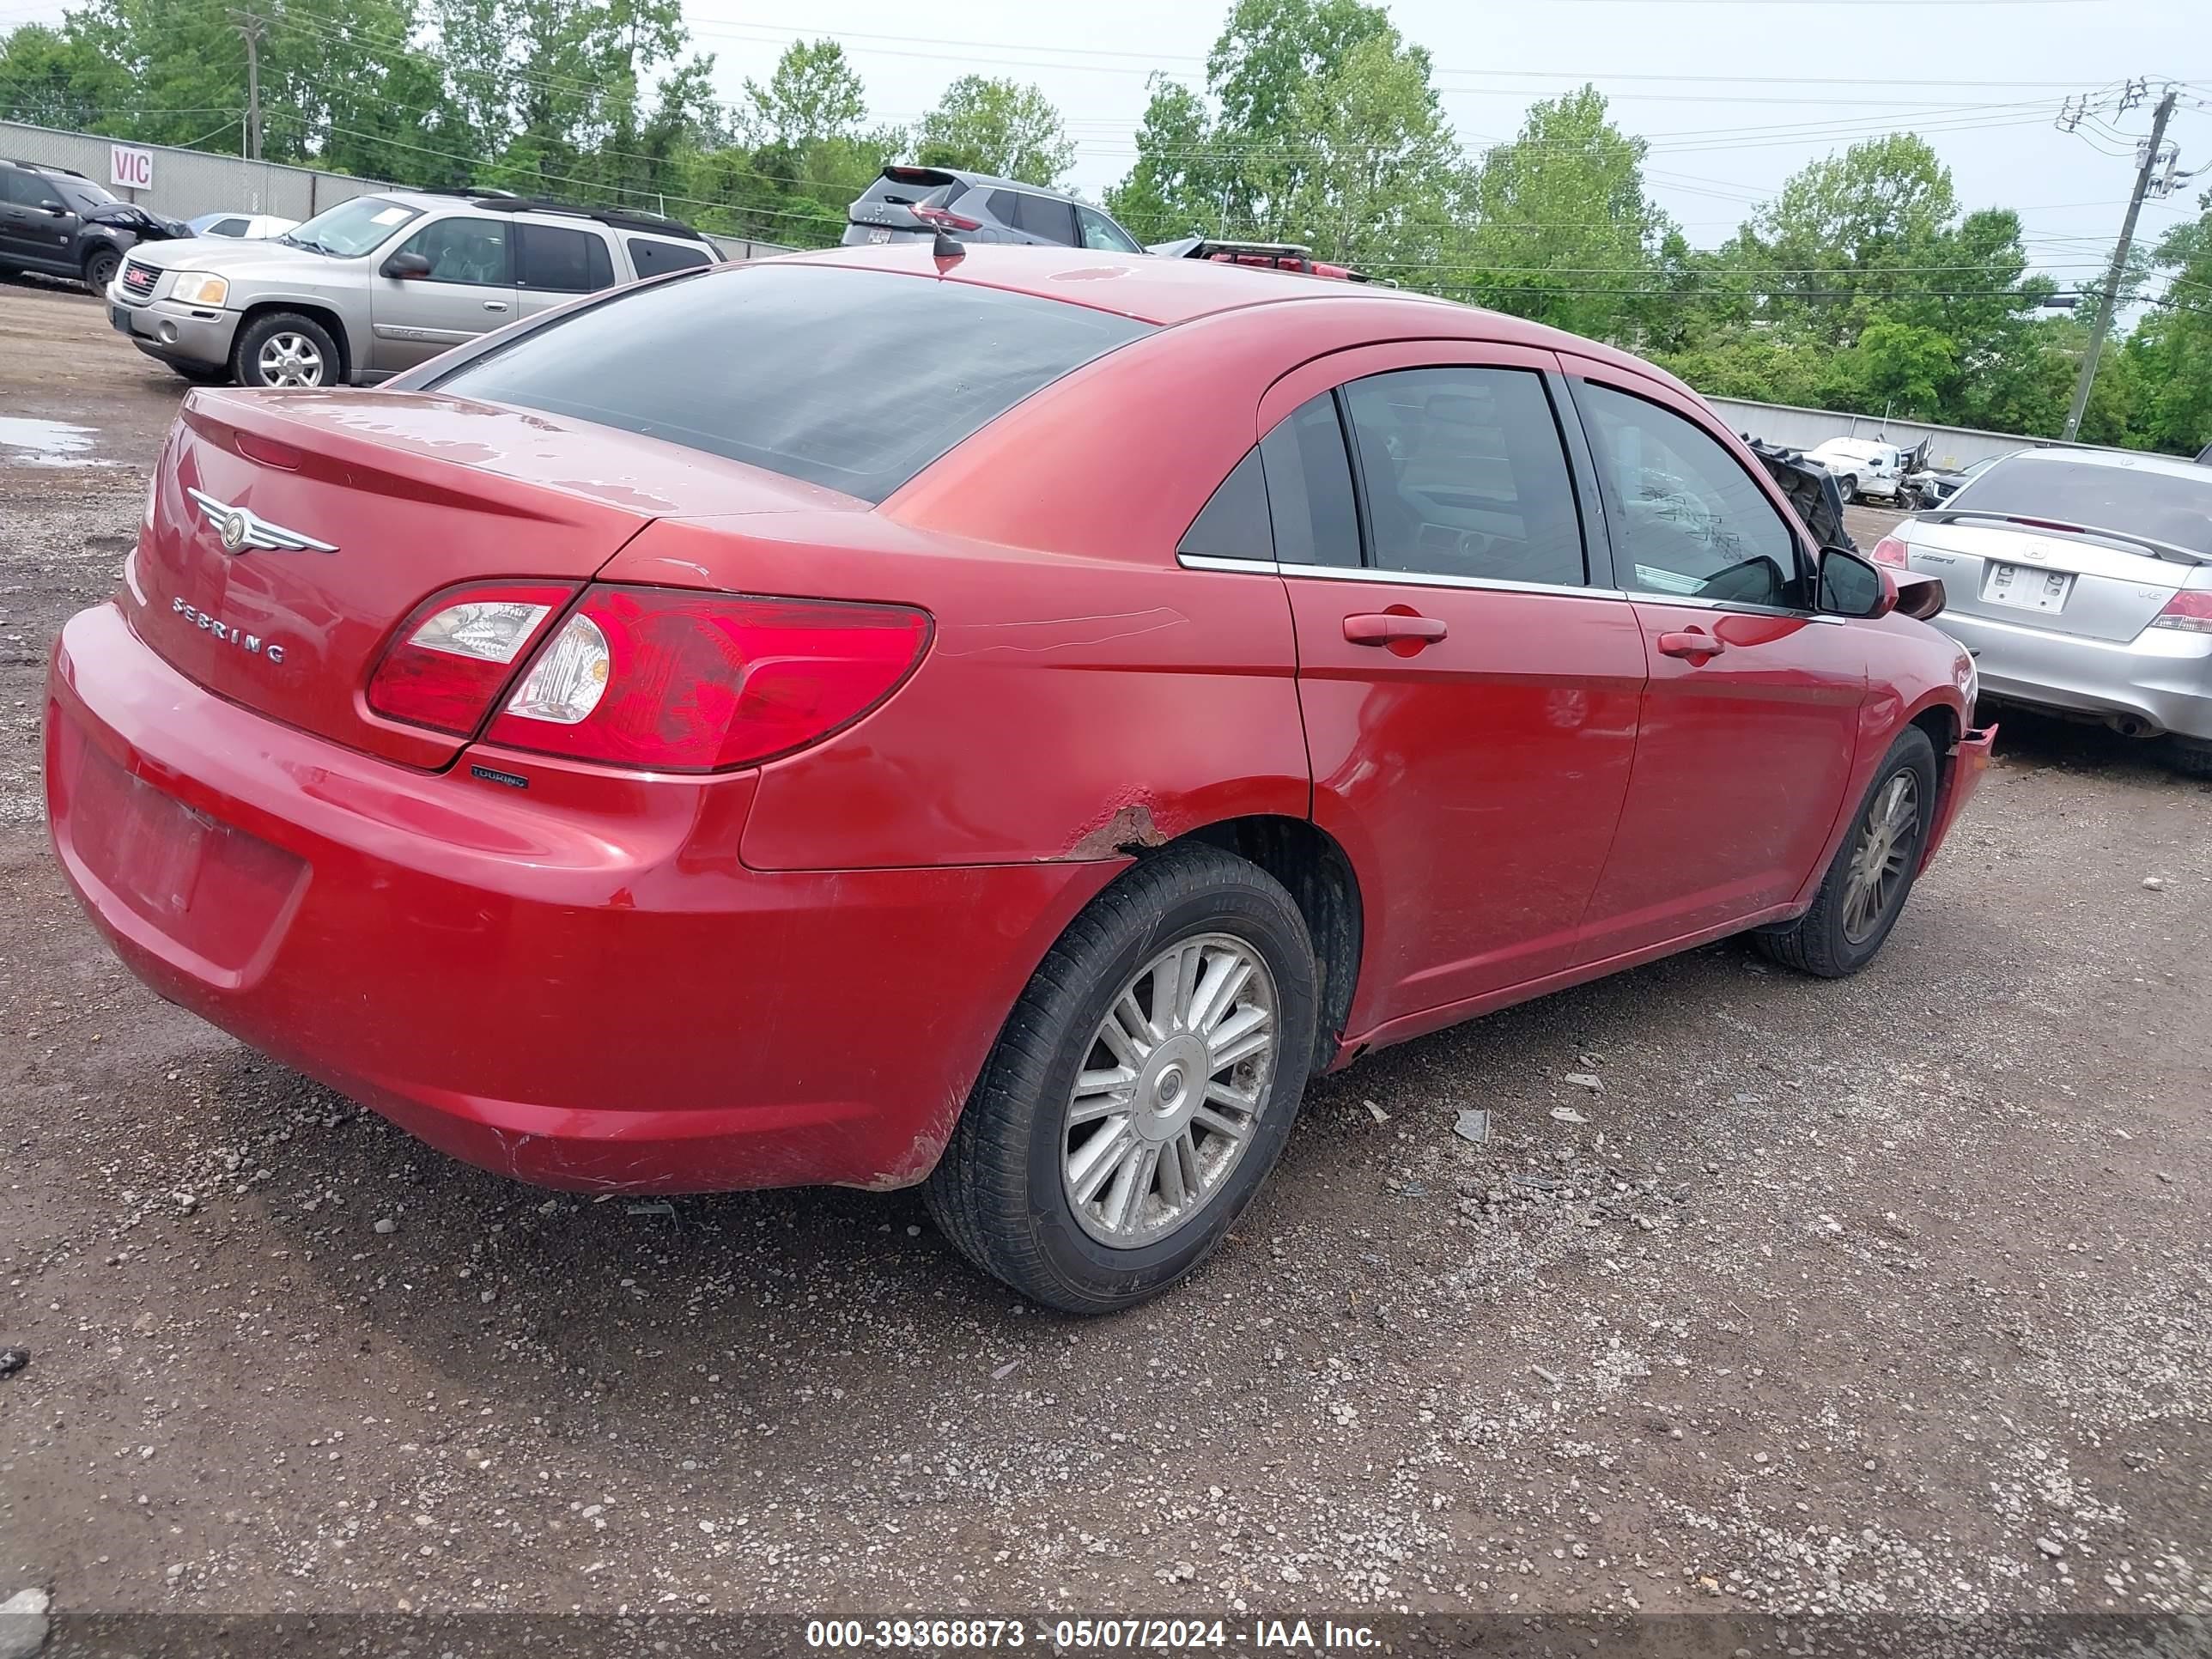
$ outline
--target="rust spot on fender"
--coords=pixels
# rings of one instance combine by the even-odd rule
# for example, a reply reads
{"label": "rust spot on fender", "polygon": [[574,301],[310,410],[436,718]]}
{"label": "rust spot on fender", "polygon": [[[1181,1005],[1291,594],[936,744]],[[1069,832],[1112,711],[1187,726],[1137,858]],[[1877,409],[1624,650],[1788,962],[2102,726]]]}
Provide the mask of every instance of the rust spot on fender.
{"label": "rust spot on fender", "polygon": [[1139,802],[1119,808],[1109,819],[1082,835],[1062,856],[1072,861],[1094,861],[1130,856],[1140,851],[1164,845],[1170,837],[1157,826],[1149,806]]}

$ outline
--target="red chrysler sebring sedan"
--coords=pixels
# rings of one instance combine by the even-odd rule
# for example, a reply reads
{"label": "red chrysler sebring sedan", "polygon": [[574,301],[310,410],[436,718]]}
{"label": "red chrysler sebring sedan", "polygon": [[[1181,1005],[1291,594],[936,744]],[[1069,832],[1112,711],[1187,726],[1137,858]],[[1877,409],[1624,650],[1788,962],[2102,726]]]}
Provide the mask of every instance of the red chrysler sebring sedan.
{"label": "red chrysler sebring sedan", "polygon": [[[138,544],[114,599],[75,617],[53,655],[46,752],[54,841],[85,908],[151,988],[459,1157],[538,1183],[580,1189],[675,1192],[820,1182],[919,1184],[947,1234],[977,1264],[1043,1303],[1100,1310],[1162,1288],[1219,1243],[1284,1147],[1309,1078],[1367,1052],[1514,1002],[1744,930],[1781,960],[1821,975],[1862,967],[1972,790],[1990,738],[1971,729],[1973,668],[1953,642],[1901,611],[1899,580],[1847,552],[1822,551],[1746,449],[1678,382],[1618,350],[1455,304],[1265,270],[1035,247],[846,249],[658,281],[592,300],[449,354],[375,392],[194,392],[161,455]],[[1904,607],[1930,614],[1941,589],[1907,579]]]}

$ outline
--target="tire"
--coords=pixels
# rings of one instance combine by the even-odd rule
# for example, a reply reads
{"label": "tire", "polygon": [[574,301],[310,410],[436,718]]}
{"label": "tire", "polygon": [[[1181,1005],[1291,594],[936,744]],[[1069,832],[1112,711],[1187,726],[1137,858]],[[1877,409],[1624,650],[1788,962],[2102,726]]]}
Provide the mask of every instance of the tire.
{"label": "tire", "polygon": [[273,312],[257,316],[240,331],[234,343],[230,363],[231,376],[241,386],[326,386],[340,383],[341,358],[337,343],[322,324],[299,313]]}
{"label": "tire", "polygon": [[[1840,979],[1859,972],[1877,955],[1909,896],[1938,794],[1935,748],[1923,731],[1908,726],[1882,760],[1808,910],[1793,924],[1753,935],[1759,950],[1779,963],[1820,977]],[[1859,897],[1854,872],[1880,818],[1892,809],[1887,793],[1902,780],[1909,780],[1911,822],[1888,842],[1884,867],[1895,866],[1894,878],[1872,900],[1870,912]]]}
{"label": "tire", "polygon": [[2165,745],[2165,760],[2171,769],[2185,776],[2200,779],[2212,779],[2212,741],[2169,736]]}
{"label": "tire", "polygon": [[95,297],[104,297],[106,289],[119,271],[123,262],[122,256],[112,249],[100,247],[88,255],[84,264],[82,279],[87,290]]}
{"label": "tire", "polygon": [[1846,476],[1838,481],[1838,488],[1843,501],[1846,506],[1853,504],[1857,501],[1858,481],[1856,476]]}
{"label": "tire", "polygon": [[[1125,872],[1075,920],[1046,957],[1012,1012],[923,1195],[936,1224],[969,1261],[1035,1301],[1073,1314],[1096,1315],[1128,1307],[1177,1283],[1217,1248],[1279,1158],[1307,1084],[1316,1046],[1316,967],[1305,922],[1288,892],[1258,866],[1216,848],[1192,843],[1151,855]],[[1157,1038],[1151,964],[1196,947],[1194,1027],[1219,1032],[1235,1023],[1249,1030],[1209,1046],[1182,1024],[1146,1053],[1130,1041],[1131,1023],[1115,1015],[1127,998],[1137,1024]],[[1222,1067],[1215,1058],[1272,1026],[1274,1042],[1261,1078],[1256,1056]],[[1248,1115],[1213,1091],[1223,1080],[1255,1103]],[[1079,1204],[1077,1194],[1104,1168],[1115,1170]],[[1200,1110],[1243,1133],[1227,1134],[1190,1115]],[[1209,1020],[1207,989],[1231,993]],[[1272,1000],[1271,1019],[1254,1026],[1252,1011]],[[1121,1038],[1118,1047],[1101,1031],[1110,1019]]]}

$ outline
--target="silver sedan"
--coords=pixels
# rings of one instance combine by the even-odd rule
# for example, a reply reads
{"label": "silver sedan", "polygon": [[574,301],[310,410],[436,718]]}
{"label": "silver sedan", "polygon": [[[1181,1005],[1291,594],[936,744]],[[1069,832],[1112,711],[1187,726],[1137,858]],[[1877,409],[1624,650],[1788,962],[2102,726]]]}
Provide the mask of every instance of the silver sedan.
{"label": "silver sedan", "polygon": [[1875,560],[1942,579],[1948,599],[1938,625],[1975,653],[1983,696],[2102,722],[2127,737],[2165,738],[2167,756],[2181,771],[2212,777],[2212,470],[2179,459],[2083,450],[2024,450],[1992,464],[1942,506],[1907,518],[1875,549]]}

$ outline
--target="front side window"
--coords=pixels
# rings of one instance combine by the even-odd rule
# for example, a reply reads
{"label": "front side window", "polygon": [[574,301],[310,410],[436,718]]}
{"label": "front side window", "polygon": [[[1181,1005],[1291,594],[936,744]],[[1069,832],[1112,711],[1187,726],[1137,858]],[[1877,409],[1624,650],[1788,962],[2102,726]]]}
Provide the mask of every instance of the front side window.
{"label": "front side window", "polygon": [[419,254],[430,263],[427,276],[410,280],[478,285],[505,286],[513,284],[508,245],[509,233],[515,228],[509,222],[488,219],[454,217],[433,222],[409,239],[398,252]]}
{"label": "front side window", "polygon": [[[720,268],[617,292],[438,376],[438,389],[611,427],[720,455],[877,502],[1020,400],[1088,362],[1152,331],[1152,325],[1087,307],[972,284],[926,281],[890,272],[764,263]],[[915,349],[915,341],[958,341],[960,349]]]}
{"label": "front side window", "polygon": [[1720,443],[1695,423],[1656,404],[1590,381],[1575,388],[1593,443],[1614,551],[1615,580],[1629,591],[1778,606],[1796,604],[1797,538],[1778,511]]}
{"label": "front side window", "polygon": [[1096,210],[1079,205],[1075,210],[1083,246],[1091,249],[1134,253],[1142,252],[1139,245],[1110,220]]}
{"label": "front side window", "polygon": [[1310,398],[1264,436],[1260,446],[1278,557],[1285,563],[1358,567],[1361,562],[1358,520],[1344,434],[1332,394],[1325,392]]}
{"label": "front side window", "polygon": [[64,204],[58,192],[41,176],[24,171],[10,169],[5,173],[6,199],[15,205],[34,208],[62,208]]}
{"label": "front side window", "polygon": [[1368,508],[1371,562],[1383,570],[1577,586],[1586,580],[1583,546],[1571,474],[1548,396],[1539,374],[1524,370],[1454,366],[1412,369],[1370,376],[1346,385],[1344,392]]}

